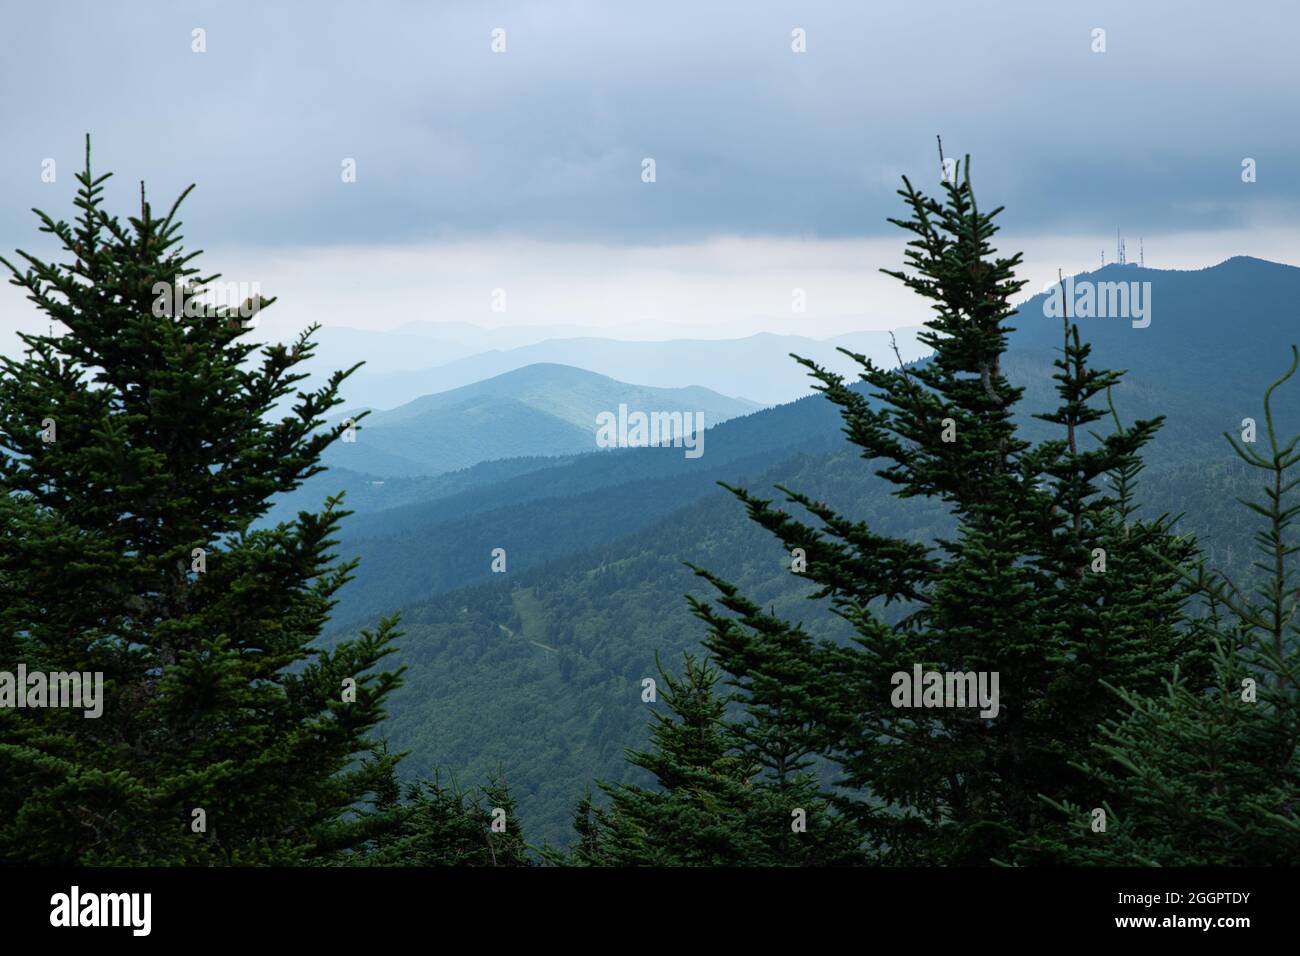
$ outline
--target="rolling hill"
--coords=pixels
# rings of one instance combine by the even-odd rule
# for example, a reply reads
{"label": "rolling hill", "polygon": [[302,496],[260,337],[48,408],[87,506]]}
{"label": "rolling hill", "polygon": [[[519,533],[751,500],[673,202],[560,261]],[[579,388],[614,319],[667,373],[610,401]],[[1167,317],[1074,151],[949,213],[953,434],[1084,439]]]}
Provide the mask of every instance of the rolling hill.
{"label": "rolling hill", "polygon": [[616,411],[621,404],[644,411],[703,413],[705,428],[757,409],[755,403],[727,397],[700,387],[666,389],[627,384],[592,372],[560,365],[540,364],[517,369],[474,384],[423,397],[392,410],[372,413],[359,424],[355,442],[337,441],[324,456],[326,465],[383,478],[437,475],[462,469],[490,460],[519,457],[568,455],[596,449],[597,414]]}

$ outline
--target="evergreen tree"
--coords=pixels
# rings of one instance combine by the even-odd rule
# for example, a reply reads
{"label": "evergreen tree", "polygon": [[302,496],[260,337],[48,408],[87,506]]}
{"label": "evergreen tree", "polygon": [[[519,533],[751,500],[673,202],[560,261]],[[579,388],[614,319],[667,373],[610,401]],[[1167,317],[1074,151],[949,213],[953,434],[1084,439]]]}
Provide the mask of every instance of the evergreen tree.
{"label": "evergreen tree", "polygon": [[531,866],[532,861],[518,821],[516,804],[504,780],[497,778],[491,780],[477,793],[444,784],[436,774],[434,780],[408,787],[405,802],[399,808],[404,820],[398,835],[369,850],[357,860],[364,865],[424,867],[433,866],[504,867]]}
{"label": "evergreen tree", "polygon": [[403,791],[397,775],[397,767],[407,754],[395,754],[389,751],[386,740],[370,752],[370,764],[373,782],[370,794],[364,801],[366,807],[349,815],[341,829],[344,840],[336,859],[341,864],[364,865],[372,861],[392,858],[394,848],[400,844],[407,830],[412,811],[410,805],[403,801]]}
{"label": "evergreen tree", "polygon": [[748,754],[745,741],[725,719],[728,700],[714,692],[720,676],[716,666],[687,654],[680,678],[661,670],[663,712],[653,711],[650,750],[629,752],[628,760],[654,775],[657,789],[628,784],[601,784],[610,806],[598,809],[588,796],[578,805],[574,824],[579,840],[570,857],[549,853],[552,862],[614,866],[798,866],[847,864],[862,861],[853,829],[833,814],[807,775],[791,773],[780,785],[759,779],[761,765]]}
{"label": "evergreen tree", "polygon": [[1295,374],[1300,357],[1294,347],[1290,369],[1266,391],[1264,404],[1268,451],[1256,451],[1230,435],[1226,436],[1240,459],[1267,475],[1262,502],[1241,502],[1264,523],[1256,535],[1258,583],[1252,588],[1239,586],[1224,573],[1207,569],[1203,561],[1181,574],[1203,601],[1205,612],[1189,624],[1213,640],[1212,670],[1207,676],[1175,667],[1158,693],[1143,694],[1121,686],[1113,688],[1124,707],[1121,713],[1105,722],[1080,768],[1092,778],[1092,802],[1048,801],[1067,816],[1068,833],[1045,841],[1045,850],[1059,863],[1124,865],[1292,865],[1300,855],[1300,655],[1298,651],[1300,590],[1294,556],[1300,549],[1293,526],[1300,511],[1294,492],[1300,482],[1300,435],[1283,444],[1277,436],[1272,409],[1273,393]]}
{"label": "evergreen tree", "polygon": [[[1096,403],[1119,379],[1118,373],[1089,367],[1089,351],[1066,316],[1061,357],[1055,362],[1059,407],[1039,417],[1060,428],[1060,437],[1033,444],[1021,436],[1014,417],[1022,392],[1001,371],[1021,256],[996,257],[991,242],[999,209],[983,212],[976,203],[966,160],[934,200],[903,181],[910,219],[890,220],[910,233],[906,271],[887,271],[930,302],[935,313],[920,338],[935,354],[910,368],[884,369],[852,351],[871,395],[803,358],[823,393],[840,407],[847,435],[901,498],[926,497],[944,502],[957,522],[956,536],[930,544],[887,537],[803,494],[781,487],[788,501],[816,519],[815,525],[739,488],[731,488],[756,522],[807,556],[805,574],[858,633],[850,646],[814,641],[800,628],[765,613],[732,586],[701,570],[720,592],[719,609],[707,614],[710,650],[762,730],[746,735],[770,773],[780,774],[782,761],[822,755],[840,767],[836,803],[860,824],[885,863],[981,864],[1007,857],[1023,838],[1051,825],[1039,794],[1078,794],[1085,778],[1069,761],[1085,747],[1096,721],[1113,706],[1102,681],[1143,691],[1155,689],[1169,662],[1194,662],[1204,642],[1178,626],[1184,600],[1175,570],[1151,569],[1151,552],[1184,561],[1196,546],[1171,534],[1168,520],[1137,521],[1130,496],[1143,449],[1161,425],[1158,418],[1097,435],[1088,427],[1105,415]],[[975,701],[940,694],[914,703],[901,696],[917,665],[927,672],[998,675],[997,715],[983,718]]]}
{"label": "evergreen tree", "polygon": [[22,270],[5,260],[12,280],[58,328],[45,335],[23,335],[24,355],[0,363],[0,671],[103,673],[102,715],[86,719],[80,709],[0,709],[0,860],[54,864],[300,863],[326,860],[372,835],[352,810],[380,780],[384,769],[362,759],[400,672],[376,672],[396,635],[394,619],[326,651],[312,646],[355,562],[336,563],[331,550],[343,511],[337,498],[276,527],[253,528],[273,498],[321,471],[320,456],[348,424],[321,426],[351,368],[312,392],[293,388],[306,376],[293,370],[312,354],[314,325],[288,345],[254,345],[247,338],[251,318],[273,302],[261,297],[213,308],[204,295],[219,275],[200,276],[194,252],[182,252],[177,202],[159,219],[141,194],[140,213],[124,223],[103,208],[104,177],[92,174],[88,139],[73,225],[38,212],[42,231],[57,240],[67,259],[51,263],[20,251]]}

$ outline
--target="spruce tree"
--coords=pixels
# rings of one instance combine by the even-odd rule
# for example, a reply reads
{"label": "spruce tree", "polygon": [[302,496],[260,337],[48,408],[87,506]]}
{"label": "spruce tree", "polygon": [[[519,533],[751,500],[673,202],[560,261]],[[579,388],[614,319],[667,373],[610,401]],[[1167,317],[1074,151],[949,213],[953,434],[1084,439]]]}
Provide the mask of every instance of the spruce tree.
{"label": "spruce tree", "polygon": [[[1265,476],[1262,500],[1241,502],[1263,525],[1256,534],[1255,586],[1242,586],[1201,560],[1176,569],[1200,600],[1204,612],[1188,621],[1189,628],[1205,634],[1214,644],[1209,673],[1173,666],[1159,691],[1145,694],[1120,685],[1112,688],[1123,709],[1105,721],[1079,766],[1091,782],[1088,802],[1048,801],[1063,813],[1064,833],[1044,839],[1044,851],[1061,863],[1122,865],[1292,865],[1300,855],[1300,655],[1296,650],[1300,631],[1300,583],[1294,557],[1300,550],[1294,527],[1300,508],[1295,492],[1300,483],[1300,435],[1283,444],[1277,433],[1273,412],[1273,394],[1295,374],[1300,357],[1293,346],[1291,366],[1265,393],[1264,413],[1267,448],[1259,451],[1231,435],[1225,435],[1238,457]],[[1153,562],[1169,566],[1167,557],[1153,554]]]}
{"label": "spruce tree", "polygon": [[[991,244],[1000,210],[979,209],[965,160],[935,200],[903,181],[910,219],[892,221],[910,234],[904,271],[885,270],[930,303],[935,314],[920,337],[934,355],[911,367],[887,369],[854,352],[867,391],[801,358],[842,414],[847,435],[901,500],[928,497],[946,504],[958,528],[952,537],[931,543],[885,536],[794,490],[779,486],[788,503],[817,520],[815,524],[741,488],[731,488],[755,521],[807,556],[805,575],[857,633],[850,646],[812,640],[800,627],[777,619],[707,572],[700,571],[720,592],[706,644],[745,705],[771,733],[749,735],[770,773],[780,773],[776,754],[825,757],[840,768],[835,798],[887,863],[983,864],[1012,857],[1027,836],[1054,825],[1039,794],[1073,795],[1086,784],[1070,760],[1087,746],[1095,723],[1114,705],[1101,682],[1151,691],[1170,662],[1195,660],[1204,642],[1178,625],[1184,600],[1175,571],[1151,570],[1153,552],[1181,562],[1194,551],[1195,543],[1172,536],[1168,519],[1137,520],[1130,494],[1142,451],[1161,425],[1159,418],[1098,434],[1091,426],[1105,416],[1099,405],[1120,374],[1090,367],[1088,347],[1067,319],[1054,377],[1061,404],[1038,417],[1057,426],[1059,437],[1035,443],[1024,438],[1015,418],[1023,392],[1002,373],[1020,255],[997,256]],[[997,715],[984,718],[973,701],[939,698],[902,707],[915,665],[928,672],[998,675]]]}
{"label": "spruce tree", "polygon": [[478,791],[461,789],[454,781],[445,785],[438,774],[433,779],[408,786],[405,801],[397,808],[404,821],[396,834],[359,856],[354,862],[374,866],[443,867],[523,867],[533,865],[519,822],[516,803],[503,779],[493,777]]}
{"label": "spruce tree", "polygon": [[847,822],[834,815],[808,775],[792,772],[780,783],[761,778],[761,764],[751,756],[745,739],[725,718],[729,699],[715,692],[721,674],[711,662],[686,654],[682,674],[676,677],[660,668],[663,711],[653,711],[650,749],[629,752],[628,761],[654,775],[655,789],[632,784],[600,784],[608,799],[608,807],[597,807],[589,797],[580,802],[574,820],[579,840],[571,855],[549,854],[553,862],[608,866],[797,866],[840,865],[863,861],[857,850],[859,839]]}
{"label": "spruce tree", "polygon": [[306,863],[331,859],[368,836],[352,810],[382,777],[382,768],[363,760],[399,672],[376,671],[396,635],[394,619],[325,651],[313,644],[355,562],[337,562],[331,550],[343,511],[337,498],[274,527],[255,527],[273,498],[321,471],[320,456],[348,424],[323,425],[351,369],[337,372],[315,391],[294,391],[305,375],[293,370],[312,354],[314,325],[288,345],[250,342],[250,319],[273,302],[261,297],[213,308],[204,294],[219,276],[199,274],[196,252],[182,251],[177,202],[160,218],[145,200],[125,223],[104,209],[105,176],[92,173],[88,138],[72,225],[37,211],[41,229],[61,245],[63,261],[46,261],[21,251],[11,279],[56,327],[44,335],[23,335],[24,354],[0,362],[0,671],[103,673],[102,715],[87,719],[79,709],[0,709],[0,860],[68,864]]}

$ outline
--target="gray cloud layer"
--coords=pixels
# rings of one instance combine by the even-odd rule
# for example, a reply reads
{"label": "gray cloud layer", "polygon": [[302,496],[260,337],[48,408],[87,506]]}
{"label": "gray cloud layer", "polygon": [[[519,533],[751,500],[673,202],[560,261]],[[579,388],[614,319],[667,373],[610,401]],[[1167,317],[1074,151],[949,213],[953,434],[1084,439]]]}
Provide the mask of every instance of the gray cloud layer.
{"label": "gray cloud layer", "polygon": [[[900,173],[935,178],[935,131],[951,152],[973,152],[980,194],[1010,208],[1005,223],[1019,230],[1072,233],[1204,230],[1278,223],[1298,205],[1295,34],[1300,15],[1292,4],[1055,3],[579,3],[230,3],[90,2],[31,5],[4,15],[0,230],[5,248],[31,238],[33,204],[64,215],[84,131],[93,134],[99,168],[117,172],[114,202],[126,206],[142,177],[159,204],[193,181],[200,184],[184,218],[209,242],[284,244],[386,242],[512,234],[641,243],[726,233],[829,237],[881,233],[900,206],[894,193]],[[58,189],[39,182],[42,159],[59,162]],[[1258,183],[1240,182],[1242,157],[1258,160]],[[340,183],[342,158],[358,160],[358,183]],[[656,159],[658,183],[641,183],[641,159]],[[1092,28],[1107,30],[1107,53],[1090,52]],[[490,32],[505,28],[509,52],[492,54]],[[190,52],[194,27],[206,29],[208,53]],[[806,29],[808,53],[792,54],[790,33]]]}

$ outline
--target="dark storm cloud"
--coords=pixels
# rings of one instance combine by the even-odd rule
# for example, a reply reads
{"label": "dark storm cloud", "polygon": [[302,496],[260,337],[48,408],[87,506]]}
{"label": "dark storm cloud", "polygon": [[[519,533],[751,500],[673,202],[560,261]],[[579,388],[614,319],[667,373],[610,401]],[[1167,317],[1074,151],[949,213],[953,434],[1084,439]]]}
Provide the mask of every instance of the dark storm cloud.
{"label": "dark storm cloud", "polygon": [[[117,172],[114,201],[129,204],[136,180],[146,179],[156,203],[197,181],[186,218],[209,242],[304,243],[373,242],[499,234],[641,242],[721,233],[838,236],[881,232],[898,209],[897,176],[936,177],[935,132],[942,132],[949,152],[973,152],[981,195],[1009,207],[1007,225],[1052,233],[1213,229],[1291,215],[1297,198],[1294,39],[1299,16],[1284,2],[1200,9],[1187,3],[994,4],[720,3],[150,3],[119,1],[30,5],[4,12],[0,235],[6,247],[31,235],[30,205],[64,211],[83,132],[92,132],[99,168]],[[1258,183],[1240,182],[1242,157],[1258,160]],[[58,160],[57,185],[40,183],[41,160]],[[358,183],[340,183],[340,162],[356,158]],[[640,182],[641,158],[657,160],[657,183]],[[794,27],[807,30],[807,54],[790,52]],[[509,52],[492,54],[490,33],[504,27]],[[206,29],[207,53],[190,52],[194,27]],[[1106,53],[1090,52],[1094,27],[1106,29]]]}

